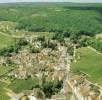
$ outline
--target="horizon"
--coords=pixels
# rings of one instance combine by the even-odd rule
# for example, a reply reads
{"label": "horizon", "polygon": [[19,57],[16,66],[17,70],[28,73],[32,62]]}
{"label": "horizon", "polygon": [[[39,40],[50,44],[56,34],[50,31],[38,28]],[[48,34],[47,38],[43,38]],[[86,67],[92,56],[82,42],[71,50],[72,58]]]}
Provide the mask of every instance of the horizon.
{"label": "horizon", "polygon": [[26,3],[33,2],[31,3],[35,2],[39,2],[37,3],[43,2],[41,3],[45,3],[49,2],[47,3],[60,2],[66,2],[79,3],[102,3],[102,0],[0,0],[0,3],[22,3],[22,2]]}

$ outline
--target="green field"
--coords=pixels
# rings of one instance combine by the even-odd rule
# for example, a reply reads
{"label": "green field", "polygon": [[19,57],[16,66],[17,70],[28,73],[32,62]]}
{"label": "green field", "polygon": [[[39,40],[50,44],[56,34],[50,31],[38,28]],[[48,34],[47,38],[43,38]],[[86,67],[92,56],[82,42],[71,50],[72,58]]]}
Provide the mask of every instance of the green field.
{"label": "green field", "polygon": [[1,34],[0,35],[0,48],[3,48],[8,46],[12,44],[13,44],[14,40],[12,37],[8,37]]}
{"label": "green field", "polygon": [[[51,38],[52,37],[54,33],[52,32],[33,32],[22,30],[17,30],[16,32],[14,28],[16,24],[14,22],[6,21],[1,21],[0,24],[1,28],[0,26],[0,49],[3,48],[5,48],[9,46],[14,44],[15,43],[15,39],[24,36],[22,37],[27,36],[33,36],[31,35],[40,36],[45,36],[47,38]],[[8,25],[8,29],[7,27]]]}
{"label": "green field", "polygon": [[29,90],[34,89],[32,88],[38,84],[36,79],[31,79],[23,80],[17,79],[13,81],[8,87],[8,88],[12,89],[15,93],[19,93],[25,90]]}
{"label": "green field", "polygon": [[75,72],[80,71],[84,72],[89,75],[89,80],[90,80],[97,83],[101,83],[102,81],[102,55],[101,55],[90,49],[86,47],[84,47],[79,49],[78,48],[77,53],[78,51],[81,57],[79,60],[78,58],[76,63],[72,63],[71,66],[71,70]]}
{"label": "green field", "polygon": [[12,69],[13,68],[9,66],[5,67],[7,66],[0,66],[0,76],[6,73]]}
{"label": "green field", "polygon": [[51,38],[52,37],[54,33],[50,32],[29,32],[21,31],[17,31],[19,32],[15,32],[14,35],[12,33],[11,35],[7,33],[4,33],[8,35],[7,36],[0,34],[0,49],[5,48],[14,44],[16,39],[12,36],[14,36],[17,37],[15,36],[20,37],[24,36],[22,37],[27,36],[33,36],[31,35],[38,36],[45,36],[47,38]]}
{"label": "green field", "polygon": [[6,90],[5,92],[4,87],[7,85],[4,83],[0,82],[0,100],[9,100],[10,99],[6,94]]}

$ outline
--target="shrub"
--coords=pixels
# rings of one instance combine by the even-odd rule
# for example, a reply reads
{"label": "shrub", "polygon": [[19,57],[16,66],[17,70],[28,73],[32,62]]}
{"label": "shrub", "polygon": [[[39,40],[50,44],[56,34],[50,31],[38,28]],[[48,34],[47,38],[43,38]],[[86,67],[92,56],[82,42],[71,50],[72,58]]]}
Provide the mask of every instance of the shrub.
{"label": "shrub", "polygon": [[48,41],[48,48],[50,48],[54,50],[55,48],[56,50],[57,45],[58,44],[54,41]]}
{"label": "shrub", "polygon": [[39,41],[45,41],[45,36],[40,36],[36,39]]}
{"label": "shrub", "polygon": [[60,42],[64,41],[64,34],[59,32],[57,32],[53,37],[52,39],[54,40],[58,40]]}
{"label": "shrub", "polygon": [[59,92],[59,91],[62,87],[62,81],[54,80],[55,81],[51,81],[44,83],[42,87],[43,87],[43,92],[44,92],[46,97],[49,98],[51,98],[52,94],[53,96],[54,94]]}
{"label": "shrub", "polygon": [[26,39],[24,38],[20,38],[17,43],[18,45],[23,46],[27,45],[28,43]]}
{"label": "shrub", "polygon": [[31,53],[40,53],[41,49],[33,47],[30,49]]}
{"label": "shrub", "polygon": [[69,46],[67,50],[69,54],[69,55],[73,56],[74,52],[74,48],[75,47],[71,46],[70,47]]}

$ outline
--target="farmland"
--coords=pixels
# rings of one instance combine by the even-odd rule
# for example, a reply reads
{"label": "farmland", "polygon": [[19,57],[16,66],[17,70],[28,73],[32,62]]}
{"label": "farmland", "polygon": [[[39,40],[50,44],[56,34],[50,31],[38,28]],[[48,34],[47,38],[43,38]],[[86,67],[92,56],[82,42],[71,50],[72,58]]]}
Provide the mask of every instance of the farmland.
{"label": "farmland", "polygon": [[25,90],[30,90],[36,86],[37,84],[37,80],[35,79],[30,79],[26,80],[15,80],[7,87],[11,89],[16,93],[19,93],[24,91]]}
{"label": "farmland", "polygon": [[4,87],[7,85],[5,83],[1,82],[0,83],[0,100],[9,100],[10,99],[9,96],[6,95],[6,90],[5,92]]}
{"label": "farmland", "polygon": [[76,60],[78,61],[76,62],[71,64],[71,67],[72,71],[76,72],[80,71],[84,72],[89,75],[88,79],[92,81],[97,83],[101,83],[102,81],[102,76],[101,78],[102,74],[102,70],[101,72],[102,68],[101,65],[102,67],[102,55],[101,55],[90,49],[85,47],[86,48],[81,48],[77,50],[77,51],[81,58]]}

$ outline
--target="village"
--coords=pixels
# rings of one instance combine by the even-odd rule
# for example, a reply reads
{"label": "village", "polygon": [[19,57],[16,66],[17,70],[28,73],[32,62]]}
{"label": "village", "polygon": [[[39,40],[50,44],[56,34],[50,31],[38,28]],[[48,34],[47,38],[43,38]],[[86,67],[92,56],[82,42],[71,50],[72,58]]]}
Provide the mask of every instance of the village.
{"label": "village", "polygon": [[[42,48],[42,41],[37,39],[39,37],[33,37],[35,38],[29,37],[24,38],[26,39],[27,43],[29,43],[29,45],[34,47],[37,51],[39,48],[40,52],[38,53],[30,53],[32,52],[28,49],[31,48],[27,45],[22,48],[16,55],[16,53],[12,53],[12,56],[8,57],[1,57],[0,64],[3,65],[5,64],[6,68],[8,65],[6,62],[7,60],[16,66],[13,70],[8,73],[7,72],[7,77],[14,79],[25,80],[27,80],[28,78],[35,79],[35,77],[38,81],[38,85],[42,86],[44,83],[52,81],[52,82],[57,80],[59,83],[60,81],[59,85],[62,85],[59,88],[58,92],[60,92],[63,87],[63,81],[65,80],[67,73],[67,72],[69,69],[70,60],[68,58],[67,47],[66,47],[62,45],[58,42],[56,40],[52,40],[48,41],[48,44],[51,46],[47,48]],[[37,92],[41,91],[43,95],[43,98],[45,98],[45,95],[42,90],[38,90],[41,88],[35,88],[37,89],[29,90],[28,91],[27,95],[25,92],[26,91],[28,90],[23,90],[24,92],[21,92],[17,94],[8,94],[10,95],[12,99],[10,100],[24,100],[20,98],[24,98],[28,97],[28,98],[32,97],[37,99],[36,95],[36,91]],[[55,98],[56,96],[51,95],[51,98]],[[32,96],[31,94],[35,94],[35,97],[34,95]],[[58,93],[53,93],[56,94]],[[63,96],[62,98],[64,99]],[[29,99],[32,100],[34,99]],[[54,49],[53,47],[54,45]],[[30,97],[28,96],[30,95]],[[41,97],[40,99],[42,99]]]}
{"label": "village", "polygon": [[[77,75],[71,72],[70,70],[70,66],[71,62],[75,60],[76,61],[73,57],[69,55],[68,50],[68,42],[65,41],[65,44],[62,43],[62,44],[56,40],[48,40],[43,37],[33,36],[27,36],[22,38],[23,42],[19,45],[23,45],[22,46],[17,53],[13,52],[10,53],[10,56],[0,56],[0,63],[1,67],[2,65],[6,67],[12,66],[12,69],[6,73],[6,75],[1,76],[1,81],[5,81],[6,82],[9,78],[10,82],[8,83],[8,87],[5,88],[7,92],[6,94],[11,98],[10,100],[57,100],[100,100],[102,99],[102,95],[101,88],[98,86],[90,82],[84,78],[87,76],[83,73],[82,75]],[[24,81],[25,86],[23,89],[19,90],[19,81]],[[10,85],[13,83],[13,88],[10,88]],[[26,82],[30,80],[32,81],[31,83],[27,82],[29,83]],[[17,79],[18,80],[17,83],[14,83]],[[14,84],[18,84],[17,86]],[[76,53],[75,50],[74,53]],[[33,82],[34,80],[34,84]]]}

